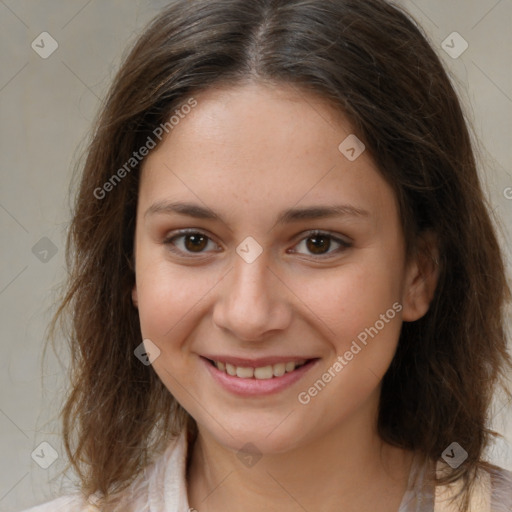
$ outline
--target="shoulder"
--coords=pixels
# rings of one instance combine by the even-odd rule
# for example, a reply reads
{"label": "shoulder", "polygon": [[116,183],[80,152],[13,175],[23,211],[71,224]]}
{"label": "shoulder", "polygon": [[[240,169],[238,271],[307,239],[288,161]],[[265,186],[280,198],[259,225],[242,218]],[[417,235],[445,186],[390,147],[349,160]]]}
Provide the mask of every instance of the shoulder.
{"label": "shoulder", "polygon": [[[486,512],[512,512],[512,472],[496,466],[489,465],[488,467],[482,467],[478,470],[477,477],[474,482],[471,491],[471,511]],[[436,489],[435,512],[445,512],[455,510],[449,500],[456,497],[461,488],[461,482],[457,481],[449,485],[441,486]],[[438,463],[438,472],[440,472],[440,466]]]}
{"label": "shoulder", "polygon": [[492,512],[512,512],[512,472],[498,467],[494,467],[487,471],[489,475],[489,485],[492,507]]}
{"label": "shoulder", "polygon": [[80,494],[73,494],[71,495],[66,495],[22,511],[23,512],[98,512],[98,509],[93,505],[86,502]]}
{"label": "shoulder", "polygon": [[[149,466],[144,469],[126,489],[116,496],[111,504],[113,512],[146,512],[150,509],[155,511],[172,510],[189,510],[186,489],[186,461],[188,444],[184,432],[178,437],[171,439],[167,447]],[[95,495],[91,496],[87,502],[82,494],[77,492],[73,494],[69,494],[23,511],[21,512],[101,512],[101,500]],[[92,504],[97,502],[97,506]]]}

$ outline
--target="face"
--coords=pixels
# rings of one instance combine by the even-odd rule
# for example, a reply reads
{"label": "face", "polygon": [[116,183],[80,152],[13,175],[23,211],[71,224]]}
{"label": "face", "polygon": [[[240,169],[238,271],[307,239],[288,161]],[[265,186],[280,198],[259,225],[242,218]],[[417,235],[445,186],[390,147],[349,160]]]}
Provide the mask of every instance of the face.
{"label": "face", "polygon": [[227,89],[210,89],[195,96],[197,105],[145,159],[140,182],[135,239],[136,282],[132,297],[139,312],[142,337],[158,347],[160,354],[153,362],[153,368],[168,389],[198,423],[199,428],[225,446],[235,449],[250,441],[263,453],[281,453],[341,429],[369,408],[376,412],[380,382],[394,355],[402,322],[422,317],[428,305],[420,284],[417,262],[405,260],[405,244],[394,194],[365,151],[353,161],[352,151],[344,154],[338,147],[352,132],[348,122],[320,99],[283,86],[273,87],[253,84]]}

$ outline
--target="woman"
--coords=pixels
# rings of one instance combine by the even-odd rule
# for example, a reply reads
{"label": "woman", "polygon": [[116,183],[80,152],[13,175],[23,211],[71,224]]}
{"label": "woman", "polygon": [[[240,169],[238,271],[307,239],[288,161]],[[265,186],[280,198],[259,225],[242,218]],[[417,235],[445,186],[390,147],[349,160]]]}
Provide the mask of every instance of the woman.
{"label": "woman", "polygon": [[512,475],[483,461],[483,451],[492,438],[486,422],[492,394],[511,367],[504,330],[504,307],[510,296],[502,258],[480,185],[468,132],[459,101],[437,56],[408,14],[382,0],[208,0],[177,0],[161,13],[143,34],[120,69],[97,124],[83,172],[68,244],[71,279],[59,314],[71,313],[72,387],[63,411],[65,448],[82,481],[80,491],[31,510],[183,511],[268,510],[490,511],[512,510]]}

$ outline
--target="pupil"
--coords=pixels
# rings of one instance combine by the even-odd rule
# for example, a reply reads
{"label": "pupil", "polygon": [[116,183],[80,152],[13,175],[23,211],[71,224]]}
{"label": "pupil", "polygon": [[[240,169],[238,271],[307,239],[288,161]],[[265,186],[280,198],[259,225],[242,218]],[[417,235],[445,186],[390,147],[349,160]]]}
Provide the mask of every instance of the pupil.
{"label": "pupil", "polygon": [[186,239],[185,240],[185,244],[187,248],[187,250],[198,252],[203,249],[204,250],[206,237],[202,236],[204,235],[199,235],[195,234],[197,235],[187,235]]}
{"label": "pupil", "polygon": [[[318,254],[323,252],[322,249],[328,250],[330,246],[330,241],[328,237],[322,236],[313,236],[308,239],[308,248],[312,253]],[[313,241],[311,245],[309,241]]]}

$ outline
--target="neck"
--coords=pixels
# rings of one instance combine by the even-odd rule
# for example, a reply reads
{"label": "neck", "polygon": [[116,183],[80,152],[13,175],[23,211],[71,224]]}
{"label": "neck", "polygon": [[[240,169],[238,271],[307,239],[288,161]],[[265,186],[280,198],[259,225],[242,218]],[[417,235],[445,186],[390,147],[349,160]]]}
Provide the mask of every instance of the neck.
{"label": "neck", "polygon": [[244,465],[234,451],[223,446],[204,429],[199,427],[197,438],[192,447],[188,477],[189,506],[200,512],[213,512],[229,510],[295,512],[301,510],[339,511],[342,503],[344,512],[377,509],[383,512],[397,512],[406,488],[412,461],[412,453],[391,446],[380,440],[368,411],[353,419],[312,439],[308,442],[283,453],[266,453],[253,465]]}

